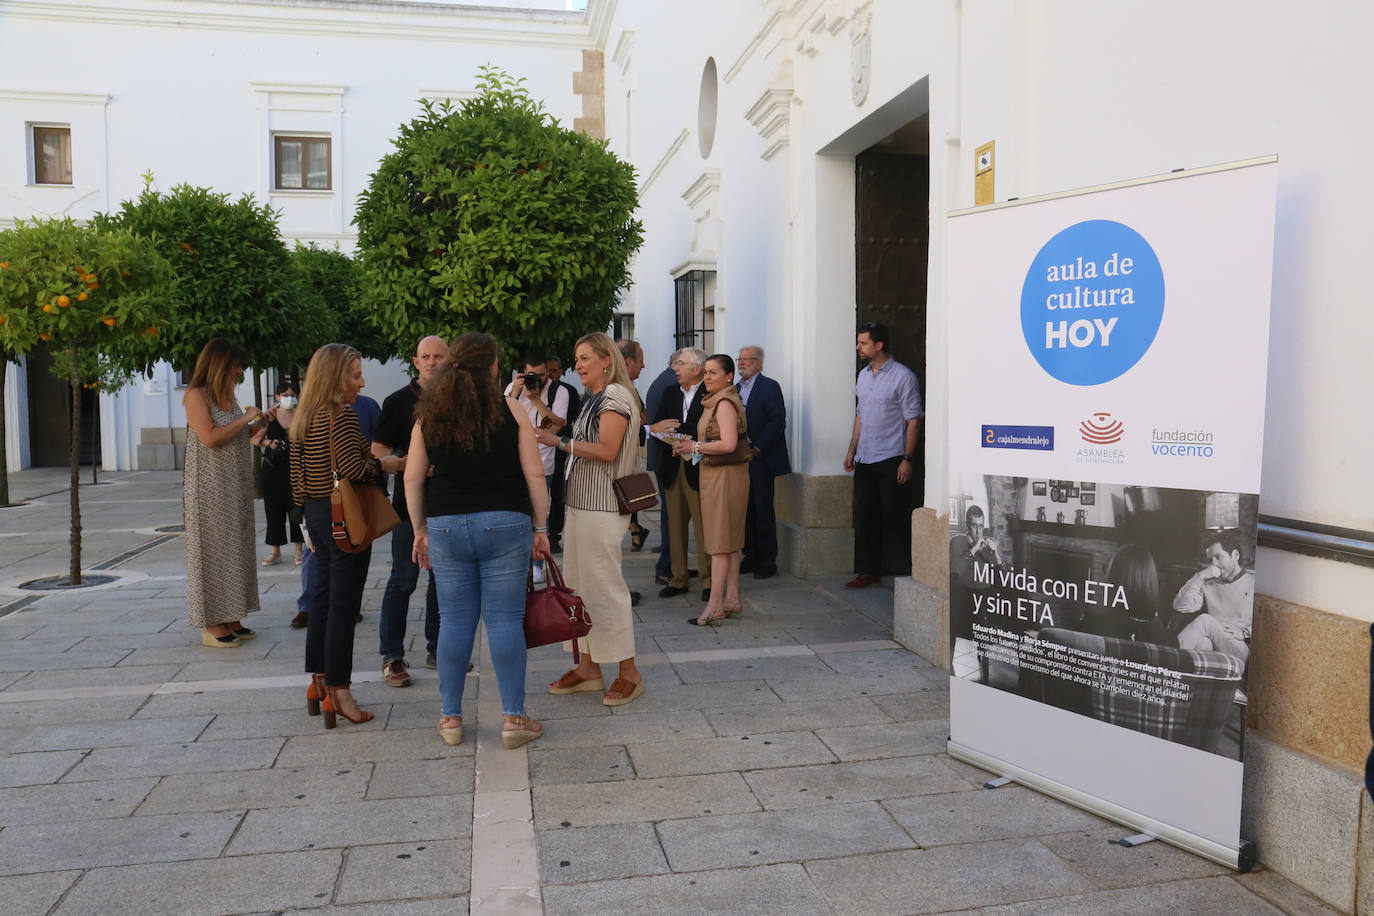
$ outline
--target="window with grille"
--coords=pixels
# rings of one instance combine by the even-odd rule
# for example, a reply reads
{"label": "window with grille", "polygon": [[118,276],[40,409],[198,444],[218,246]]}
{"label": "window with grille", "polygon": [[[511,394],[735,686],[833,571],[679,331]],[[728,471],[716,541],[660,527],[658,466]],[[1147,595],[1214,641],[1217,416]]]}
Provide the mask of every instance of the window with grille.
{"label": "window with grille", "polygon": [[317,137],[276,135],[274,139],[275,190],[332,190],[332,141],[330,137]]}
{"label": "window with grille", "polygon": [[676,308],[675,339],[677,349],[692,346],[700,347],[709,354],[713,352],[714,338],[716,271],[695,269],[684,272],[674,279]]}

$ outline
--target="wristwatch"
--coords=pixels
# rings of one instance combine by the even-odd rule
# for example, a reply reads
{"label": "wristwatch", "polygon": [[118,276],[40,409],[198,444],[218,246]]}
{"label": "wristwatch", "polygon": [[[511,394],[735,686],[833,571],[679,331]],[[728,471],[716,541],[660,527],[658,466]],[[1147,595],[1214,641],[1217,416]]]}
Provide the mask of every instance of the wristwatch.
{"label": "wristwatch", "polygon": [[559,440],[560,449],[570,453],[570,437],[562,436]]}
{"label": "wristwatch", "polygon": [[914,455],[903,455],[902,460],[910,463],[914,463]]}

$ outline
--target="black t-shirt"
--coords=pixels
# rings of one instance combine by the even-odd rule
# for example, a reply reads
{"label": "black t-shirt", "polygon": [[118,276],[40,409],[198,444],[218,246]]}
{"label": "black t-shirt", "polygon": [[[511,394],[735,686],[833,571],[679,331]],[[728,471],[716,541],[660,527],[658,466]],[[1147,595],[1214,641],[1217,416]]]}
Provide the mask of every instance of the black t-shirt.
{"label": "black t-shirt", "polygon": [[532,506],[518,451],[519,426],[502,402],[503,422],[489,432],[489,442],[485,447],[478,443],[475,448],[463,450],[451,444],[435,444],[427,438],[426,447],[436,474],[427,482],[425,516],[432,517],[490,511],[509,511],[532,515]]}
{"label": "black t-shirt", "polygon": [[[373,432],[373,441],[391,449],[398,455],[403,456],[407,453],[415,420],[415,410],[421,391],[418,381],[412,381],[407,385],[388,396],[383,403],[379,419]],[[407,508],[402,474],[397,476],[393,489],[393,503],[398,513],[403,519],[407,517]]]}

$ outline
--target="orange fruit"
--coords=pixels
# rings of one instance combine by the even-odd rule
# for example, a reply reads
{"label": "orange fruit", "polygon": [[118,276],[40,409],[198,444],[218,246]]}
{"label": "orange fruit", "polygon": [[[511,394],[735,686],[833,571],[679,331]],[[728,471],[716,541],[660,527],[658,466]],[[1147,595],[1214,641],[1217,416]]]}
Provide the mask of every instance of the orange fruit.
{"label": "orange fruit", "polygon": [[109,327],[114,327],[117,321],[114,317],[106,315],[102,315],[101,321]]}
{"label": "orange fruit", "polygon": [[158,336],[158,331],[155,327],[149,326],[144,330],[144,336],[150,338]]}
{"label": "orange fruit", "polygon": [[49,333],[42,333],[39,335],[41,340],[46,341],[51,341],[53,336]]}
{"label": "orange fruit", "polygon": [[79,293],[77,297],[77,301],[82,302],[86,301],[88,298],[88,293],[84,291]]}
{"label": "orange fruit", "polygon": [[48,313],[51,314],[53,311],[51,304],[44,304],[43,309],[44,313]]}
{"label": "orange fruit", "polygon": [[7,323],[7,318],[6,318],[2,315],[0,315],[0,325],[3,325]]}
{"label": "orange fruit", "polygon": [[70,303],[69,297],[65,295],[60,295],[57,299],[57,303],[59,307],[68,307]]}
{"label": "orange fruit", "polygon": [[98,288],[98,281],[93,278],[88,281],[88,287],[93,290]]}
{"label": "orange fruit", "polygon": [[0,269],[8,269],[10,265],[10,261],[4,261],[0,263]]}
{"label": "orange fruit", "polygon": [[184,250],[190,250],[191,246],[186,242],[182,242],[180,247]]}

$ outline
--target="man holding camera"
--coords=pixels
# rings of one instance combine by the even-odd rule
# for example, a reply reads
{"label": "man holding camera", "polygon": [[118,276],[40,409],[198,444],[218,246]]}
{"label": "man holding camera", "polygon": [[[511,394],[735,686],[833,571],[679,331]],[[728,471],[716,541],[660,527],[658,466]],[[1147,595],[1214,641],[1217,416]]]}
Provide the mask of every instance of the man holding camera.
{"label": "man holding camera", "polygon": [[[531,354],[524,358],[522,371],[517,374],[505,393],[507,397],[515,398],[528,415],[534,427],[547,429],[559,434],[568,419],[569,399],[567,386],[549,378],[548,361],[543,355]],[[557,448],[540,444],[539,449],[547,485],[552,498],[555,491],[555,462]],[[551,523],[549,537],[551,544],[562,532],[556,534]]]}

